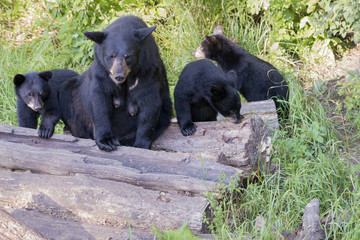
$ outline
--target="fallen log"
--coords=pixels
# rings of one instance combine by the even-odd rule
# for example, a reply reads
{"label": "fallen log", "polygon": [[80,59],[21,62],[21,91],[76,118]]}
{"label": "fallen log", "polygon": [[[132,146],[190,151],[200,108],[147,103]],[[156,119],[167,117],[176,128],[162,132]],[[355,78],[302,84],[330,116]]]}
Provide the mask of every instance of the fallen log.
{"label": "fallen log", "polygon": [[[217,191],[215,187],[221,177],[224,184],[234,177],[247,178],[259,170],[258,166],[269,162],[268,155],[271,144],[264,132],[270,132],[270,125],[266,125],[262,119],[269,121],[276,119],[276,110],[272,101],[273,109],[259,118],[256,114],[242,113],[245,117],[239,125],[228,121],[197,123],[197,131],[193,136],[183,137],[174,122],[162,136],[154,142],[152,150],[147,150],[121,146],[116,151],[110,152],[100,151],[93,140],[76,138],[68,135],[56,134],[50,139],[38,138],[36,130],[10,126],[0,125],[0,205],[16,210],[29,209],[37,213],[45,214],[62,220],[71,221],[81,224],[105,225],[125,229],[129,224],[136,230],[150,230],[154,224],[158,229],[177,229],[187,220],[190,227],[195,233],[200,233],[203,228],[203,217],[207,204],[204,194],[209,191]],[[251,109],[251,103],[244,104],[245,108]]]}
{"label": "fallen log", "polygon": [[247,178],[257,166],[259,158],[264,163],[265,157],[260,154],[260,149],[267,150],[260,143],[270,144],[262,140],[264,136],[264,128],[262,120],[255,116],[245,118],[240,124],[234,124],[226,121],[209,123],[209,122],[198,123],[198,132],[192,137],[183,137],[180,132],[173,131],[177,127],[174,123],[169,129],[159,140],[154,143],[154,149],[163,149],[163,151],[153,151],[122,146],[116,151],[110,153],[99,150],[93,140],[85,139],[80,139],[69,136],[56,134],[50,139],[44,139],[37,137],[36,130],[0,125],[0,167],[16,170],[29,170],[36,173],[42,173],[62,175],[72,175],[79,173],[90,175],[98,178],[123,182],[155,190],[178,191],[196,195],[210,191],[221,175],[225,175],[229,177],[237,175]]}
{"label": "fallen log", "polygon": [[51,176],[43,174],[34,174],[30,172],[14,172],[1,170],[0,205],[17,209],[32,209],[45,214],[57,217],[56,218],[100,225],[109,225],[121,228],[126,228],[128,224],[137,229],[151,229],[154,224],[160,228],[169,229],[180,227],[184,221],[188,221],[191,228],[199,232],[202,226],[202,216],[207,203],[204,197],[191,197],[184,195],[148,190],[124,183],[98,179],[93,177],[80,174],[73,176],[59,176],[55,175]]}
{"label": "fallen log", "polygon": [[18,220],[4,210],[4,209],[0,208],[0,239],[5,240],[45,240],[46,238],[39,233],[32,229],[22,222]]}

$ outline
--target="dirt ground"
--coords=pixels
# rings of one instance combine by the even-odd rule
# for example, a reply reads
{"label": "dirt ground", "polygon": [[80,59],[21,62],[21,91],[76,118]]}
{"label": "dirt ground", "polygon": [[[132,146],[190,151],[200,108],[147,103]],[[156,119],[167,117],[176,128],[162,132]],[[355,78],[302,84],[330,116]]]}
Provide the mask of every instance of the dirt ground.
{"label": "dirt ground", "polygon": [[360,144],[359,133],[355,133],[351,128],[351,123],[347,122],[344,118],[346,110],[342,111],[341,114],[337,111],[332,110],[342,103],[343,97],[338,95],[339,83],[347,80],[349,76],[348,71],[353,71],[360,68],[360,43],[354,48],[352,49],[340,59],[335,62],[335,64],[326,67],[315,71],[322,72],[324,77],[322,80],[325,84],[326,91],[327,93],[322,97],[326,97],[328,101],[327,107],[328,111],[327,114],[330,119],[334,122],[337,130],[342,134],[344,139],[347,143],[348,147],[347,151],[343,150],[346,154],[345,156],[355,164],[360,164]]}

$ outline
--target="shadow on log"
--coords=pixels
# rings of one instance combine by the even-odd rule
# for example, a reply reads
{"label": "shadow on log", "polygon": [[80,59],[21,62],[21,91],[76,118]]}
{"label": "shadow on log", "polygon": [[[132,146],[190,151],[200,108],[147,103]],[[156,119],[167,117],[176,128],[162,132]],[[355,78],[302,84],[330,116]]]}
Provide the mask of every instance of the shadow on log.
{"label": "shadow on log", "polygon": [[[38,138],[36,130],[10,126],[0,125],[0,204],[11,211],[47,237],[54,237],[51,231],[52,226],[70,224],[80,232],[86,231],[90,234],[78,239],[99,239],[95,233],[83,229],[83,225],[89,226],[93,225],[95,230],[102,224],[110,232],[108,228],[119,229],[119,234],[127,234],[126,230],[129,225],[133,228],[133,234],[140,239],[153,239],[149,232],[154,224],[158,229],[178,229],[186,220],[194,232],[199,234],[203,226],[203,217],[207,203],[204,193],[211,191],[216,191],[215,186],[221,176],[226,176],[222,182],[227,183],[230,178],[236,176],[246,179],[258,170],[258,166],[269,161],[268,157],[271,144],[265,133],[270,133],[278,128],[276,110],[273,102],[269,100],[261,103],[244,103],[242,113],[245,117],[240,124],[234,124],[230,121],[206,122],[197,123],[197,131],[193,136],[187,137],[182,136],[176,123],[173,123],[163,135],[153,143],[152,150],[146,150],[122,146],[110,153],[99,150],[94,141],[87,139],[80,139],[68,135],[56,134],[50,139]],[[48,224],[50,231],[45,231],[40,220],[35,220],[43,215],[50,217],[55,224]],[[69,232],[62,232],[54,239],[69,239]],[[112,239],[124,239],[119,235],[113,234]],[[266,106],[267,110],[261,111],[261,106]]]}

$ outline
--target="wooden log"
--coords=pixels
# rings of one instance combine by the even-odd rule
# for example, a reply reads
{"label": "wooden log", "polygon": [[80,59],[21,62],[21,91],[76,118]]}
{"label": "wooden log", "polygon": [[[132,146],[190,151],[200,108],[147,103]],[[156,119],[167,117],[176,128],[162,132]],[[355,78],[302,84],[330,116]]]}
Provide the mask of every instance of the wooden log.
{"label": "wooden log", "polygon": [[[127,239],[144,240],[154,240],[154,235],[148,230],[144,230],[136,229],[132,226],[122,229],[118,227],[77,222],[72,220],[59,219],[53,216],[42,213],[33,209],[14,209],[9,212],[18,219],[20,219],[29,226],[38,232],[42,232],[44,236],[50,239],[62,240],[75,239],[79,240],[98,239],[103,239],[122,240]],[[213,239],[210,234],[195,234],[202,239]]]}
{"label": "wooden log", "polygon": [[0,208],[0,239],[5,240],[43,240],[47,239],[44,236],[32,229],[22,222],[15,218],[4,210],[5,209]]}
{"label": "wooden log", "polygon": [[187,220],[189,224],[189,227],[199,233],[202,227],[203,212],[207,204],[206,199],[202,197],[190,197],[190,196],[150,190],[124,183],[114,181],[98,179],[93,177],[80,174],[73,176],[62,176],[42,174],[36,174],[29,172],[15,172],[0,169],[0,205],[16,209],[31,209],[62,219],[91,224],[115,226],[122,229],[127,228],[129,223],[133,228],[147,230],[151,229],[154,225],[161,229],[174,229],[178,228]]}
{"label": "wooden log", "polygon": [[272,136],[274,132],[275,131],[279,129],[279,126],[278,117],[275,104],[273,100],[263,100],[265,101],[248,102],[242,103],[241,112],[242,115],[246,117],[256,114],[263,120],[267,134],[268,135]]}
{"label": "wooden log", "polygon": [[[260,153],[260,149],[266,149],[261,144],[264,133],[263,123],[260,118],[254,116],[245,118],[239,125],[227,122],[198,123],[198,132],[192,137],[183,137],[179,131],[175,131],[177,126],[171,126],[158,141],[154,142],[154,149],[161,149],[165,151],[154,151],[121,146],[117,151],[109,152],[100,151],[92,140],[75,138],[70,136],[56,134],[50,139],[44,139],[37,137],[36,130],[0,125],[0,167],[11,169],[29,170],[33,172],[62,175],[72,175],[79,173],[90,175],[98,178],[124,182],[149,189],[180,192],[192,195],[198,195],[211,190],[220,177],[225,174],[228,178],[239,174],[246,179],[251,173],[259,158],[265,161]],[[226,178],[222,181],[227,182]]]}
{"label": "wooden log", "polygon": [[265,130],[263,120],[256,115],[249,117],[245,117],[240,124],[235,124],[229,121],[203,122],[196,123],[197,127],[197,131],[189,137],[182,136],[179,132],[180,131],[178,125],[174,124],[170,126],[166,132],[162,135],[153,143],[152,148],[156,150],[171,150],[176,152],[197,153],[201,155],[201,158],[227,165],[233,166],[239,168],[244,167],[248,167],[252,168],[257,162],[259,158],[259,150],[261,147],[262,140],[265,136]]}
{"label": "wooden log", "polygon": [[154,239],[152,234],[147,230],[139,230],[132,227],[122,229],[118,227],[92,224],[88,223],[83,223],[71,220],[62,219],[46,214],[45,214],[33,209],[16,209],[11,212],[18,219],[20,219],[29,226],[38,231],[43,233],[43,235],[50,239],[62,240],[75,239],[79,240],[98,239],[117,239],[121,240],[126,239],[130,239],[143,240],[150,240]]}
{"label": "wooden log", "polygon": [[[207,203],[204,197],[205,192],[217,190],[213,188],[222,176],[222,182],[227,183],[230,178],[237,176],[247,178],[257,170],[258,163],[267,163],[271,142],[265,135],[265,125],[262,119],[273,121],[276,111],[272,101],[273,107],[271,111],[264,110],[260,119],[256,114],[242,113],[245,117],[239,125],[229,121],[197,123],[197,132],[192,136],[186,137],[182,136],[176,123],[172,124],[164,134],[154,142],[152,150],[140,149],[122,146],[110,153],[99,150],[93,140],[76,138],[68,135],[56,134],[50,139],[39,138],[36,130],[10,126],[0,125],[0,168],[4,168],[0,172],[0,205],[17,209],[30,209],[63,220],[76,222],[80,224],[89,224],[113,226],[123,229],[129,224],[137,230],[149,229],[154,225],[160,229],[174,229],[180,227],[187,220],[192,230],[198,233],[204,228],[202,220]],[[251,111],[253,103],[243,104],[243,109]]]}

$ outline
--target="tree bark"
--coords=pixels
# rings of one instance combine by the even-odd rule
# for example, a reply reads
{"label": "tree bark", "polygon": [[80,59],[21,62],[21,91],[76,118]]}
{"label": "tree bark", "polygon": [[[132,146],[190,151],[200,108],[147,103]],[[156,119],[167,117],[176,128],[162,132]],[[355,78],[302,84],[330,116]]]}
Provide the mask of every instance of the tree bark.
{"label": "tree bark", "polygon": [[45,240],[46,238],[44,237],[39,233],[28,227],[27,225],[20,221],[15,218],[4,210],[5,209],[0,208],[0,239],[5,240]]}

